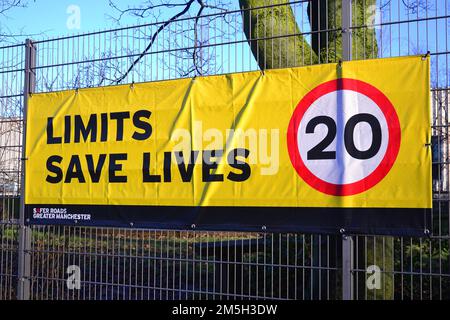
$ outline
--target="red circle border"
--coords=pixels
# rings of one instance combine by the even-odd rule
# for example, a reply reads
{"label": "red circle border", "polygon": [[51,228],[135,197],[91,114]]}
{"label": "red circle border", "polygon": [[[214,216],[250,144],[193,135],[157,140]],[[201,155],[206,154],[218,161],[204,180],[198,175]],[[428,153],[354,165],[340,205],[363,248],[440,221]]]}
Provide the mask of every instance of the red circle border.
{"label": "red circle border", "polygon": [[[325,194],[336,196],[347,196],[361,193],[371,188],[381,181],[388,173],[391,169],[398,155],[401,142],[401,131],[399,119],[394,107],[388,98],[379,90],[375,87],[365,82],[359,80],[347,78],[341,78],[323,83],[319,85],[304,96],[295,109],[291,118],[288,128],[287,136],[288,150],[291,162],[300,177],[313,188]],[[351,90],[365,95],[376,103],[385,116],[388,127],[389,137],[387,149],[383,159],[374,171],[366,177],[358,181],[347,184],[334,184],[323,180],[313,174],[305,165],[299,153],[298,148],[297,133],[300,122],[308,108],[320,97],[331,92],[339,90]]]}

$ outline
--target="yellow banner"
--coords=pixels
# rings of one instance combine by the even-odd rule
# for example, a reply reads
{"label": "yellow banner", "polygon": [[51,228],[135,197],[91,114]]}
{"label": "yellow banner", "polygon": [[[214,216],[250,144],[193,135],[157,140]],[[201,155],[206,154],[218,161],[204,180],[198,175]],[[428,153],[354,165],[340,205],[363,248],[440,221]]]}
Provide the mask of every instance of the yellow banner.
{"label": "yellow banner", "polygon": [[94,205],[172,206],[269,207],[390,208],[431,208],[431,148],[429,78],[429,58],[405,57],[333,64],[197,78],[35,94],[29,97],[26,140],[26,204],[35,206]]}

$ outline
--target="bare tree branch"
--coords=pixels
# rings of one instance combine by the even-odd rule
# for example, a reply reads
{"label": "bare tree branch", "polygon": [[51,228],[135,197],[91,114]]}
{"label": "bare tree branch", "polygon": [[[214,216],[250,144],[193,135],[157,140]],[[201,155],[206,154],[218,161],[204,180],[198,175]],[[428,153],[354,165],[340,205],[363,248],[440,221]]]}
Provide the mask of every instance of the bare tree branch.
{"label": "bare tree branch", "polygon": [[196,1],[200,4],[200,8],[197,13],[194,24],[194,48],[192,56],[193,62],[196,72],[200,75],[202,75],[202,71],[199,68],[197,62],[197,52],[198,36],[198,32],[197,28],[199,20],[203,11],[205,8],[205,6],[202,0],[198,0]]}
{"label": "bare tree branch", "polygon": [[[156,42],[158,37],[162,37],[162,41],[167,41],[168,48],[174,48],[165,53],[177,61],[185,61],[182,68],[178,65],[171,65],[170,58],[161,60],[162,64],[169,70],[174,71],[180,76],[194,75],[203,75],[210,71],[209,66],[214,65],[214,61],[217,57],[210,55],[205,56],[205,47],[209,40],[214,38],[223,40],[225,35],[223,30],[220,30],[222,38],[216,35],[212,38],[208,36],[208,40],[200,39],[204,36],[199,34],[200,29],[208,25],[208,31],[216,29],[212,25],[217,19],[221,19],[229,25],[228,31],[233,32],[235,27],[230,26],[231,22],[225,20],[225,14],[228,10],[229,4],[227,1],[223,1],[208,3],[207,0],[192,0],[183,2],[166,0],[148,1],[143,1],[141,5],[121,8],[117,5],[117,1],[110,0],[110,5],[114,10],[118,11],[118,16],[112,17],[118,24],[126,15],[135,17],[149,19],[147,18],[159,19],[161,15],[160,8],[180,8],[180,11],[163,22],[159,26],[156,22],[158,29],[149,37],[143,31],[141,36],[137,35],[133,35],[134,39],[139,40],[148,39],[148,43],[145,49],[141,49],[138,54],[130,53],[135,56],[138,55],[131,63],[126,72],[113,82],[115,84],[121,83],[128,76],[138,68],[136,67],[149,52],[152,47],[157,46]],[[167,39],[164,35],[167,29],[172,36]],[[179,20],[183,16],[190,18],[187,20]],[[194,45],[186,46],[185,40]],[[205,12],[208,8],[212,12]],[[169,27],[170,25],[174,25],[175,28]]]}
{"label": "bare tree branch", "polygon": [[[402,3],[409,13],[414,14],[418,12],[420,10],[428,10],[431,8],[431,4],[426,0],[401,0]],[[382,0],[380,4],[380,10],[384,10],[388,8],[391,3],[392,0],[385,0],[385,2]]]}
{"label": "bare tree branch", "polygon": [[119,12],[119,16],[113,20],[120,21],[125,14],[130,14],[140,18],[147,18],[150,11],[160,8],[168,8],[183,7],[187,5],[187,2],[179,3],[162,3],[154,5],[151,1],[145,3],[138,7],[133,7],[129,6],[125,9],[121,9],[117,6],[113,0],[109,0],[109,6]]}
{"label": "bare tree branch", "polygon": [[22,8],[26,6],[27,2],[26,0],[1,0],[0,3],[0,14],[5,16],[5,13],[13,8],[18,7],[22,7]]}
{"label": "bare tree branch", "polygon": [[170,19],[160,25],[160,26],[157,30],[153,35],[149,43],[145,49],[133,62],[125,73],[114,82],[118,84],[124,80],[133,69],[146,54],[150,49],[157,38],[160,32],[162,31],[171,23],[188,12],[191,6],[196,0],[189,0],[185,5],[184,9],[180,12],[171,17]]}
{"label": "bare tree branch", "polygon": [[[29,34],[25,34],[22,30],[18,30],[12,31],[5,25],[0,20],[0,43],[5,42],[9,43],[14,42],[18,42],[19,39],[28,36],[33,36]],[[0,0],[0,16],[8,18],[7,13],[11,10],[15,8],[25,8],[28,4],[29,0]],[[41,32],[37,34],[42,34]]]}

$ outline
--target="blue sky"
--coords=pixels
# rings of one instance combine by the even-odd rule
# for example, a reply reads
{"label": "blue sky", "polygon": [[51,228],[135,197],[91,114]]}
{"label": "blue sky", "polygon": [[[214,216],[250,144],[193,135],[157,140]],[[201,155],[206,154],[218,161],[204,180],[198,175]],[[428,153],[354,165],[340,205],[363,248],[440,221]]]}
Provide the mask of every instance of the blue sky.
{"label": "blue sky", "polygon": [[[26,8],[16,8],[8,12],[7,17],[0,15],[0,25],[7,26],[11,32],[16,33],[22,30],[24,34],[37,34],[44,33],[44,37],[54,37],[73,33],[95,31],[100,29],[104,29],[118,25],[110,16],[117,16],[117,11],[110,7],[108,0],[27,0],[28,4]],[[67,11],[71,5],[79,6],[81,14],[81,22],[80,29],[69,29],[67,26],[67,21],[70,15]],[[129,6],[138,6],[145,0],[117,0],[113,1],[122,8]],[[133,25],[142,22],[152,22],[125,15],[121,21],[121,25]],[[173,9],[169,9],[165,8],[160,20],[163,20],[174,13]],[[238,1],[232,1],[237,7]]]}
{"label": "blue sky", "polygon": [[[8,12],[6,17],[0,14],[0,25],[8,28],[10,32],[15,34],[20,32],[31,35],[40,34],[34,38],[49,37],[54,37],[69,34],[99,30],[117,25],[114,20],[110,18],[118,13],[109,6],[109,0],[28,0],[28,6],[25,8],[16,8]],[[72,15],[66,11],[71,5],[75,5],[80,8],[81,17],[80,22],[80,29],[71,29],[67,27],[67,21]],[[431,11],[430,14],[444,15],[450,13],[444,11],[450,11],[450,0],[445,10],[445,1],[437,1],[438,7]],[[402,20],[408,18],[398,14],[398,10],[396,5],[392,5],[391,12],[387,14],[384,20]],[[123,9],[129,5],[139,5],[144,0],[122,0],[116,1]],[[134,17],[124,16],[121,22],[123,24],[135,24],[141,21]],[[308,32],[309,27],[304,22],[301,26],[302,32]],[[431,38],[435,37],[435,27],[428,31]],[[173,9],[165,9],[166,16],[171,14]],[[445,29],[445,19],[439,22],[444,24],[439,27]],[[408,19],[414,19],[416,17],[413,13]],[[445,33],[441,33],[439,37],[445,37]],[[307,22],[307,18],[303,17],[302,21]],[[430,0],[430,5],[435,2]],[[440,43],[446,43],[443,41],[437,41]],[[391,3],[400,2],[396,0]],[[421,28],[423,33],[425,30]],[[420,18],[420,13],[417,17]]]}
{"label": "blue sky", "polygon": [[[0,14],[0,26],[7,27],[10,33],[17,33],[22,32],[29,35],[34,39],[50,38],[70,34],[107,29],[118,25],[110,16],[118,13],[110,7],[108,0],[28,0],[28,8],[17,8],[8,12],[6,17]],[[444,53],[449,51],[450,41],[450,18],[436,20],[422,21],[405,24],[388,25],[377,31],[378,36],[383,35],[379,42],[379,56],[383,57],[423,53],[427,51]],[[426,12],[422,11],[414,13],[408,13],[400,0],[389,0],[391,5],[387,7],[382,18],[383,22],[426,18]],[[430,7],[428,11],[428,17],[439,16],[446,16],[450,14],[450,0],[428,0]],[[71,29],[66,26],[71,14],[66,11],[72,5],[76,5],[81,10],[80,29]],[[308,32],[309,28],[305,10],[296,13],[302,32]],[[447,53],[432,57],[434,66],[448,65],[450,57]],[[134,17],[126,16],[120,23],[129,25],[152,22],[147,19],[140,21]],[[144,0],[116,0],[122,8],[132,5],[139,5]],[[162,20],[174,14],[174,9],[165,9]],[[448,75],[444,73],[440,80],[446,83],[450,82]],[[234,7],[229,9],[236,9],[238,0],[231,0]],[[388,0],[379,0],[377,4],[384,3]],[[17,41],[24,41],[20,37]]]}
{"label": "blue sky", "polygon": [[[17,8],[12,10],[7,13],[7,17],[0,16],[1,24],[8,27],[11,31],[16,33],[23,28],[23,32],[27,34],[35,34],[43,32],[49,37],[71,33],[84,32],[101,29],[111,26],[114,22],[106,16],[115,12],[109,6],[107,0],[36,0],[36,2],[30,0],[27,8]],[[68,29],[66,23],[70,15],[66,12],[70,5],[76,5],[80,8],[81,14],[81,25],[79,30],[75,29]],[[128,2],[132,3],[134,1],[125,1],[121,1],[124,5]]]}

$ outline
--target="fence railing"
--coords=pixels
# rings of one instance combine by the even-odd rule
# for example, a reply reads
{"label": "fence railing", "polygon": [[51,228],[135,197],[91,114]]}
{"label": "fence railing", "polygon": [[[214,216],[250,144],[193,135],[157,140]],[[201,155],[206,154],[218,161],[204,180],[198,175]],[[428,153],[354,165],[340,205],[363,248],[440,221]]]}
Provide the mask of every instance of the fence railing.
{"label": "fence railing", "polygon": [[[0,46],[0,299],[28,298],[33,299],[340,299],[450,299],[449,141],[449,123],[450,1],[356,0],[298,1],[261,1],[261,7],[250,8],[216,4],[201,11],[193,5],[184,15],[170,9],[164,21],[29,42],[35,50],[35,64],[26,60],[28,48],[23,44]],[[340,235],[258,233],[177,231],[59,226],[24,226],[20,215],[22,188],[21,175],[24,92],[41,92],[208,75],[334,62],[343,59],[364,59],[426,53],[431,55],[433,131],[433,226],[429,237],[417,238],[373,236],[350,236],[351,244]],[[69,290],[67,286],[67,268],[72,265],[80,267],[82,284],[80,289]],[[366,285],[373,268],[379,268],[383,285],[377,289]],[[34,81],[33,88],[27,87],[31,75]],[[293,25],[287,17],[293,17],[297,23]]]}

